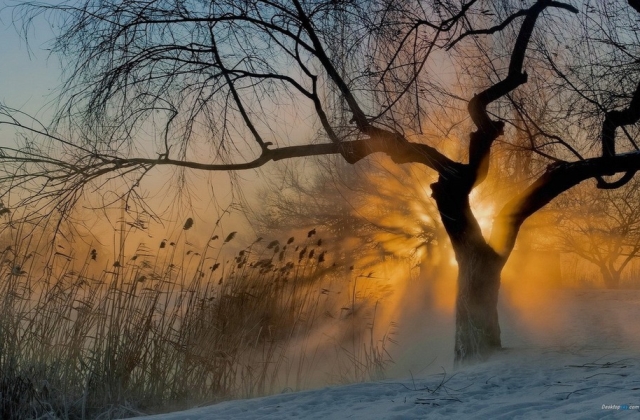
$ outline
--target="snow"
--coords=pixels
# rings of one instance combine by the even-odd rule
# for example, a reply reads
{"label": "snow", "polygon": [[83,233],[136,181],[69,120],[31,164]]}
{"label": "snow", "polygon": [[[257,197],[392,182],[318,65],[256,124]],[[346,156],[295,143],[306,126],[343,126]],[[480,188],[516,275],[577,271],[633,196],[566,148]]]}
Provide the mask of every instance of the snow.
{"label": "snow", "polygon": [[507,348],[482,364],[463,367],[457,370],[442,368],[440,373],[411,377],[408,372],[402,379],[392,379],[378,382],[329,387],[321,389],[245,400],[230,401],[180,412],[144,417],[148,420],[259,419],[437,419],[441,418],[534,419],[637,418],[640,409],[640,290],[555,290],[540,298],[531,298],[528,305],[513,306],[516,299],[505,295],[500,309],[503,328],[503,345]]}

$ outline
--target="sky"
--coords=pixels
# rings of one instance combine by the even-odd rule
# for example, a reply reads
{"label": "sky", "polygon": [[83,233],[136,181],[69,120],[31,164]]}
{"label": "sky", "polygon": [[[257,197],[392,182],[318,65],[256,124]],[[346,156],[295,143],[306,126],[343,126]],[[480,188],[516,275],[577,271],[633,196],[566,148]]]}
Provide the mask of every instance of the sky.
{"label": "sky", "polygon": [[[51,121],[55,108],[55,100],[63,80],[62,64],[58,56],[50,54],[51,41],[53,33],[48,22],[42,17],[35,18],[28,30],[26,41],[20,21],[14,21],[11,7],[20,3],[15,1],[1,0],[0,5],[0,80],[0,103],[34,117],[45,125]],[[187,217],[195,217],[197,223],[208,232],[217,218],[221,215],[220,210],[227,206],[231,198],[230,190],[226,187],[228,182],[225,174],[213,176],[210,182],[192,183],[199,188],[192,196],[193,209],[183,211],[175,206],[175,201],[165,199],[176,191],[165,188],[172,171],[160,169],[149,175],[148,184],[152,206],[155,199],[162,204],[154,207],[160,208],[165,218],[156,228],[165,232],[155,232],[156,236],[167,235],[166,231],[179,230]],[[14,146],[15,130],[5,126],[0,126],[0,146]],[[227,225],[229,232],[237,225],[246,223],[243,216],[238,214],[224,216],[223,220]],[[193,172],[189,175],[193,178],[204,179],[208,175]],[[217,205],[211,193],[215,188]],[[109,227],[96,228],[97,233]],[[250,174],[245,174],[247,178],[251,179]]]}
{"label": "sky", "polygon": [[21,27],[13,21],[11,9],[6,7],[17,3],[4,0],[0,4],[0,37],[2,41],[0,45],[0,100],[10,107],[22,110],[45,120],[50,117],[51,113],[46,111],[45,106],[52,98],[51,92],[60,85],[61,77],[60,64],[58,59],[50,56],[46,48],[51,32],[46,22],[42,19],[36,19],[29,33],[28,44],[20,33]]}

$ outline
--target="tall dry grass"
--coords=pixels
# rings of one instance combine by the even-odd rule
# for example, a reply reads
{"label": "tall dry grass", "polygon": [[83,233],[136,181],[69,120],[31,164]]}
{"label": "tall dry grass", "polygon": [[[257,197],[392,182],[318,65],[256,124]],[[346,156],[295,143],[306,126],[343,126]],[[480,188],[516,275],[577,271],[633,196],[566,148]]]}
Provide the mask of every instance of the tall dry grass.
{"label": "tall dry grass", "polygon": [[[340,294],[345,272],[327,262],[327,251],[311,232],[305,240],[257,241],[230,256],[225,251],[234,239],[234,233],[221,238],[215,235],[200,249],[192,249],[181,234],[174,242],[165,240],[154,250],[141,243],[134,255],[125,256],[123,251],[101,271],[95,267],[102,259],[92,249],[78,261],[75,255],[57,253],[44,260],[24,242],[7,246],[0,255],[0,419],[34,418],[93,419],[121,418],[146,413],[165,411],[226,399],[255,396],[305,387],[321,365],[335,367],[325,375],[339,381],[379,378],[389,360],[385,347],[391,338],[375,336],[375,303],[367,306],[366,297],[350,291]],[[332,335],[326,334],[328,323],[339,333]],[[335,360],[327,364],[327,345]],[[122,235],[120,249],[125,249]]]}

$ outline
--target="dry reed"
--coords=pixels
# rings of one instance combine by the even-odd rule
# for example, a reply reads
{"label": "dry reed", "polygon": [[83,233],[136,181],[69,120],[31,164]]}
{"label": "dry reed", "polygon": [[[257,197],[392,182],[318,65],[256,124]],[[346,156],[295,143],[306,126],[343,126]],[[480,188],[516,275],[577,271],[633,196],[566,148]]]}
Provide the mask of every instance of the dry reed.
{"label": "dry reed", "polygon": [[[228,234],[223,240],[216,235],[200,250],[190,248],[182,234],[173,242],[163,241],[155,251],[141,243],[134,255],[125,257],[124,252],[104,270],[95,269],[102,259],[93,248],[74,269],[75,256],[57,253],[43,263],[27,245],[7,246],[0,256],[0,418],[110,419],[175,409],[227,399],[262,395],[308,385],[308,377],[322,360],[317,334],[331,317],[330,312],[340,305],[336,282],[340,283],[340,271],[326,262],[327,252],[319,239],[310,236],[298,245],[292,239],[264,244],[259,240],[229,257],[225,252],[236,233]],[[389,359],[384,347],[388,338],[375,339],[372,318],[356,327],[354,322],[345,323],[353,342],[350,351],[336,339],[333,352],[342,354],[338,367],[351,363],[354,381],[379,377]],[[350,301],[354,307],[364,299],[353,294]],[[190,218],[184,225],[185,231],[194,224]]]}

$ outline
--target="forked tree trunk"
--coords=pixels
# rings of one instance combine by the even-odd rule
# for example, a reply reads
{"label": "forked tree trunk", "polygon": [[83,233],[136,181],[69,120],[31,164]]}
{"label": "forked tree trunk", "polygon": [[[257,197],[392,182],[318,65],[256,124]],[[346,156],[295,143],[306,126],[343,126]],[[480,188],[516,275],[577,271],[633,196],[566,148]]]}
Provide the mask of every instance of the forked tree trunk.
{"label": "forked tree trunk", "polygon": [[455,361],[456,365],[483,360],[493,352],[501,348],[500,330],[497,307],[500,284],[500,276],[505,260],[498,256],[487,244],[470,244],[455,250],[459,268],[458,277],[458,288],[456,304]]}
{"label": "forked tree trunk", "polygon": [[437,203],[443,224],[451,242],[458,264],[458,288],[456,304],[455,365],[483,360],[493,352],[501,348],[500,330],[497,309],[500,284],[500,275],[507,258],[500,255],[489,245],[483,235],[479,225],[471,210],[468,197],[470,188],[440,177],[439,181],[431,185],[433,196]]}

